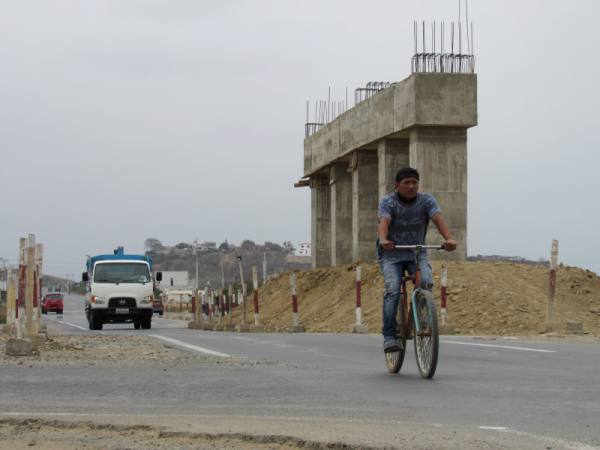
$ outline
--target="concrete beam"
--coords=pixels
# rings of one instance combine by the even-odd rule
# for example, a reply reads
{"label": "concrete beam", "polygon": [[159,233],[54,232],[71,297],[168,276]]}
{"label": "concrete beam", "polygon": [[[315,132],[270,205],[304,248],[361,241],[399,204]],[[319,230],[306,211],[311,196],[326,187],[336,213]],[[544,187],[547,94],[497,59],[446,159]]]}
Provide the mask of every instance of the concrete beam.
{"label": "concrete beam", "polygon": [[352,254],[353,260],[373,261],[376,259],[375,244],[377,236],[378,181],[378,161],[377,152],[373,150],[357,150],[353,155],[350,165],[352,170]]}
{"label": "concrete beam", "polygon": [[343,264],[348,264],[352,262],[352,176],[349,171],[349,163],[333,163],[330,168],[331,230],[331,265],[335,266]]}
{"label": "concrete beam", "polygon": [[331,266],[331,228],[330,195],[329,178],[321,175],[311,176],[311,236],[312,268]]}
{"label": "concrete beam", "polygon": [[377,143],[380,139],[388,137],[407,137],[410,128],[424,126],[436,126],[466,128],[477,125],[477,79],[475,74],[416,73],[395,84],[353,107],[315,133],[304,140],[304,175],[309,176],[324,168],[337,159],[347,155],[359,148],[377,148]]}

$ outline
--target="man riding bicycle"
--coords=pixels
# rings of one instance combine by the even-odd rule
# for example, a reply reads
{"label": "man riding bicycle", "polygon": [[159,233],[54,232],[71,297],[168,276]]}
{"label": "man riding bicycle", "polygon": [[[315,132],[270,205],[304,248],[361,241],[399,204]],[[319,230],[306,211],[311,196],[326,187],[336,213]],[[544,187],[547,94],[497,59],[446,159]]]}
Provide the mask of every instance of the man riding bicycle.
{"label": "man riding bicycle", "polygon": [[[380,267],[384,278],[385,290],[383,301],[383,322],[384,352],[400,352],[402,344],[397,335],[396,317],[401,292],[402,278],[405,271],[413,276],[417,269],[413,251],[396,249],[394,245],[424,245],[429,221],[433,222],[444,239],[444,249],[448,251],[456,250],[456,244],[446,223],[442,216],[441,211],[434,196],[429,193],[419,192],[419,174],[417,170],[406,166],[397,172],[395,180],[395,190],[381,199],[378,210],[379,223],[378,228],[378,255]],[[421,251],[418,262],[421,273],[421,288],[430,289],[432,285],[432,270],[428,260],[426,251]]]}

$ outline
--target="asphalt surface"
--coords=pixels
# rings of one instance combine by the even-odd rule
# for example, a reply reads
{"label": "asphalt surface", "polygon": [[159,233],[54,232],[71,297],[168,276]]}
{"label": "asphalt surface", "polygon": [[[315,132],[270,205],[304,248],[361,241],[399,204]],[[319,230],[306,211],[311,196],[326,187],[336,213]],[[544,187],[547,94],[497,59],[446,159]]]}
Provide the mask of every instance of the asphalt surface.
{"label": "asphalt surface", "polygon": [[89,413],[194,417],[200,415],[223,417],[245,415],[253,417],[304,418],[325,423],[329,420],[361,421],[371,423],[426,424],[449,429],[476,430],[539,438],[543,448],[583,448],[600,446],[600,344],[553,342],[513,339],[483,339],[449,336],[442,336],[437,374],[432,381],[420,378],[410,344],[400,375],[387,373],[379,336],[340,334],[248,334],[187,330],[185,322],[162,319],[155,314],[151,330],[134,330],[132,325],[105,325],[103,331],[89,331],[83,311],[83,297],[73,295],[66,298],[63,318],[50,314],[46,319],[50,332],[69,334],[121,334],[150,335],[166,344],[201,354],[221,354],[224,364],[196,365],[140,371],[133,367],[49,367],[38,370],[15,366],[0,366],[0,386],[12,386],[0,391],[0,410],[4,415],[34,412],[28,399],[35,398],[35,413],[85,415]]}

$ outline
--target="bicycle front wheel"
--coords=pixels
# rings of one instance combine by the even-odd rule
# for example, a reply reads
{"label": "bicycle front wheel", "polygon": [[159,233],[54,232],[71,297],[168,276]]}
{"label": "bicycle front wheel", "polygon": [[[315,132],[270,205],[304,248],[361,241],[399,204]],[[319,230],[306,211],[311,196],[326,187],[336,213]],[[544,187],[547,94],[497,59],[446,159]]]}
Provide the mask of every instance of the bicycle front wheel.
{"label": "bicycle front wheel", "polygon": [[423,378],[431,379],[435,373],[437,365],[439,349],[439,339],[437,318],[434,299],[431,293],[427,290],[419,289],[416,293],[416,316],[419,321],[421,330],[418,333],[413,321],[414,346],[417,365],[420,373]]}

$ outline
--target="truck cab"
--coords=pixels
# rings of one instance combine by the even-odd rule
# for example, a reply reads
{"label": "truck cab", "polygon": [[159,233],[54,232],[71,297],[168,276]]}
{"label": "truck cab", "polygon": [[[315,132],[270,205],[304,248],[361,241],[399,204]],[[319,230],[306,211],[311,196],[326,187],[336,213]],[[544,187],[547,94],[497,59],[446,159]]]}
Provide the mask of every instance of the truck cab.
{"label": "truck cab", "polygon": [[[90,330],[101,330],[104,323],[133,323],[135,329],[150,329],[153,312],[154,288],[155,282],[152,278],[152,261],[147,255],[128,255],[124,253],[123,247],[118,247],[112,255],[99,255],[88,258],[86,272],[82,273],[82,278],[86,285],[85,311]],[[157,272],[156,277],[158,283],[162,277],[161,272]]]}

